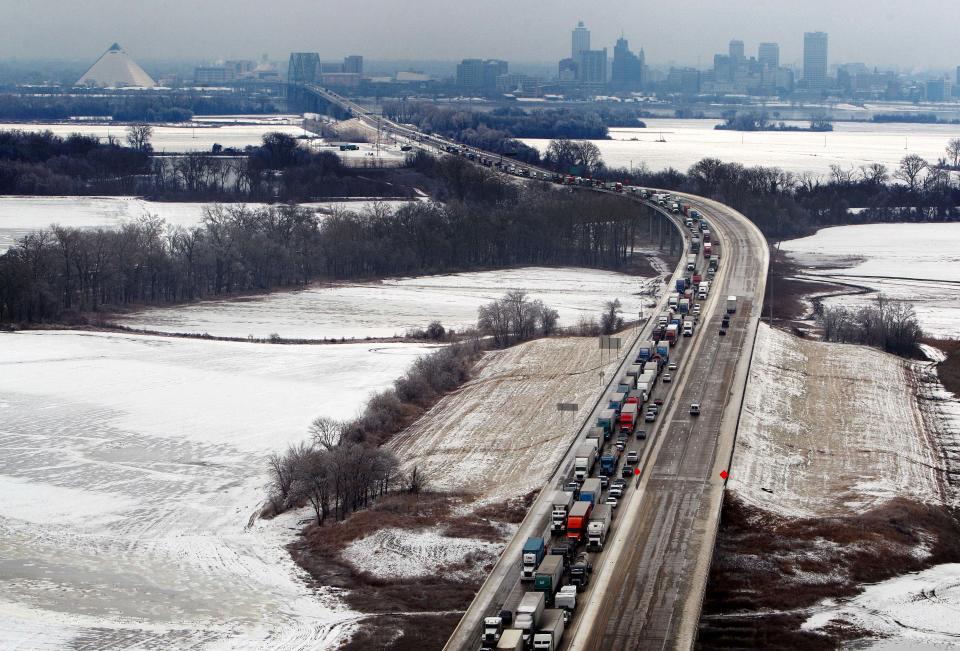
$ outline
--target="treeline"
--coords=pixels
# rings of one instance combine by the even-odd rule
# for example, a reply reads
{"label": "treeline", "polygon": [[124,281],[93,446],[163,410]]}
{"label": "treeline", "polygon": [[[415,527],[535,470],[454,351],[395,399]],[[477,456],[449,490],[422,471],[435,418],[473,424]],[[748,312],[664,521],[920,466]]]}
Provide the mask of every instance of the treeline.
{"label": "treeline", "polygon": [[271,100],[255,99],[240,93],[220,93],[185,91],[174,91],[159,93],[130,92],[107,94],[100,91],[86,95],[81,91],[69,94],[22,94],[16,93],[0,94],[0,120],[65,120],[75,116],[97,116],[123,122],[179,122],[188,121],[195,115],[265,114],[280,112],[281,107]]}
{"label": "treeline", "polygon": [[828,132],[833,130],[832,122],[824,117],[814,117],[810,119],[809,127],[805,128],[793,125],[788,125],[784,122],[771,122],[766,112],[751,112],[740,113],[733,112],[725,115],[725,122],[714,126],[715,130],[729,130],[750,132],[755,131],[796,131]]}
{"label": "treeline", "polygon": [[907,356],[917,356],[923,333],[912,305],[898,301],[889,301],[879,296],[875,303],[855,309],[839,306],[821,308],[816,317],[823,331],[823,340],[832,342],[851,343],[870,345],[891,353]]}
{"label": "treeline", "polygon": [[143,195],[160,199],[221,201],[307,201],[330,196],[413,196],[413,189],[393,184],[389,178],[373,178],[368,170],[347,168],[333,152],[313,152],[300,146],[297,139],[282,133],[265,134],[261,145],[227,155],[217,146],[210,152],[192,152],[177,156],[152,157],[148,144],[127,148],[116,138],[101,143],[96,137],[74,134],[63,138],[50,132],[0,131],[0,193],[38,195]]}
{"label": "treeline", "polygon": [[349,421],[339,421],[322,417],[315,420],[310,427],[311,442],[291,446],[284,454],[271,456],[269,463],[271,482],[269,502],[273,514],[307,503],[313,507],[318,525],[323,525],[328,516],[340,521],[351,512],[367,506],[377,497],[395,488],[417,493],[425,487],[426,477],[415,468],[408,474],[401,474],[396,456],[383,445],[388,439],[418,418],[443,395],[459,386],[470,377],[470,371],[481,351],[480,341],[475,339],[448,345],[429,355],[419,357],[403,376],[395,381],[393,387],[371,396],[359,417]]}
{"label": "treeline", "polygon": [[[213,206],[206,209],[202,223],[192,228],[170,228],[161,220],[147,217],[114,230],[55,227],[28,235],[0,258],[0,322],[76,321],[83,313],[130,305],[159,305],[302,285],[319,278],[346,279],[423,274],[525,265],[572,265],[617,269],[625,267],[639,225],[637,205],[620,198],[590,193],[560,193],[548,188],[521,189],[504,183],[500,190],[506,201],[452,199],[445,205],[415,201],[394,211],[377,204],[362,213],[341,212],[325,217],[295,206],[262,208]],[[464,198],[483,196],[483,188],[494,188],[491,171],[471,165],[474,176],[459,179]],[[462,162],[450,158],[434,163],[453,176]]]}

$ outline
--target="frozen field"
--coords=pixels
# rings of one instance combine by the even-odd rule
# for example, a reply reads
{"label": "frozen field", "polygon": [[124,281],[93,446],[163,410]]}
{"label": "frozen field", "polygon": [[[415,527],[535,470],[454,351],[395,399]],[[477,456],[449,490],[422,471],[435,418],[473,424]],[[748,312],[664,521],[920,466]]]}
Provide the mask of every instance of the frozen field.
{"label": "frozen field", "polygon": [[504,501],[541,488],[564,453],[579,421],[556,411],[557,401],[580,403],[582,414],[592,407],[601,390],[598,374],[600,370],[613,368],[618,360],[612,359],[602,366],[595,338],[564,338],[532,341],[506,350],[488,354],[477,377],[443,400],[412,426],[390,442],[406,467],[416,466],[425,473],[432,485],[443,490],[466,491],[484,502]]}
{"label": "frozen field", "polygon": [[298,528],[293,513],[270,522],[251,520],[264,498],[265,456],[305,437],[306,426],[317,414],[351,417],[370,392],[389,385],[424,348],[407,345],[282,346],[62,332],[35,332],[0,336],[0,647],[29,649],[316,648],[331,646],[356,615],[342,608],[333,596],[310,591],[283,546]]}
{"label": "frozen field", "polygon": [[[125,223],[145,215],[156,215],[166,220],[169,225],[189,227],[201,222],[203,215],[203,208],[212,204],[189,202],[181,203],[149,201],[135,197],[89,197],[73,196],[51,197],[23,196],[2,196],[0,200],[0,255],[12,246],[17,239],[33,231],[44,229],[53,224],[81,228],[116,228]],[[337,209],[360,211],[370,205],[373,201],[334,201],[302,204],[319,211]],[[405,201],[386,201],[381,203],[394,208],[404,205]],[[245,204],[252,207],[262,207],[266,204]]]}
{"label": "frozen field", "polygon": [[561,325],[574,325],[582,314],[598,318],[605,301],[619,297],[626,318],[637,317],[642,301],[639,294],[649,286],[649,279],[612,272],[574,268],[533,268],[406,278],[379,282],[316,287],[300,291],[275,293],[250,299],[206,302],[167,308],[152,309],[118,318],[119,323],[134,328],[177,333],[208,333],[215,336],[266,337],[275,332],[284,338],[313,339],[348,337],[387,337],[404,334],[408,328],[422,328],[437,318],[448,328],[460,329],[475,325],[479,306],[501,296],[511,288],[522,288],[559,312]]}
{"label": "frozen field", "polygon": [[898,577],[869,586],[858,596],[838,603],[830,602],[822,604],[801,626],[806,630],[816,630],[824,627],[832,620],[838,620],[875,633],[875,637],[864,641],[858,641],[855,648],[889,651],[900,651],[910,649],[956,649],[960,636],[960,620],[956,617],[960,606],[960,564],[943,564],[921,572]]}
{"label": "frozen field", "polygon": [[731,473],[730,487],[749,504],[791,517],[826,516],[865,511],[893,497],[900,496],[940,505],[949,501],[941,449],[926,426],[918,402],[918,373],[910,362],[866,347],[807,341],[761,324],[757,339]]}
{"label": "frozen field", "polygon": [[926,223],[922,224],[874,224],[826,228],[809,237],[783,242],[781,246],[799,264],[810,268],[803,273],[808,277],[819,277],[867,287],[875,291],[865,294],[828,298],[826,304],[856,306],[875,299],[878,293],[893,299],[907,301],[912,304],[925,331],[936,336],[955,337],[960,333],[960,223]]}
{"label": "frozen field", "polygon": [[[645,129],[610,128],[610,139],[593,141],[599,148],[604,161],[610,167],[637,167],[644,164],[654,171],[672,167],[685,172],[691,165],[706,157],[714,157],[726,162],[736,162],[749,166],[775,166],[797,173],[809,172],[819,175],[827,175],[831,164],[838,164],[845,168],[880,162],[894,169],[905,154],[917,154],[932,162],[943,156],[946,143],[957,134],[953,125],[849,123],[836,122],[831,133],[793,132],[743,132],[714,130],[721,120],[685,120],[644,117]],[[549,143],[548,139],[522,139],[526,143],[543,152]],[[662,136],[666,142],[656,142]]]}

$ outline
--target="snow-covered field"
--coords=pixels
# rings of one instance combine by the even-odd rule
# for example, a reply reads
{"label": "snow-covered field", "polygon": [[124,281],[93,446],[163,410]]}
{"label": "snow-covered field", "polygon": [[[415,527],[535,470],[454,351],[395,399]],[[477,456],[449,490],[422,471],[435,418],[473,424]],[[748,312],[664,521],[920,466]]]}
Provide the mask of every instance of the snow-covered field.
{"label": "snow-covered field", "polygon": [[591,409],[601,390],[599,372],[613,367],[618,361],[612,358],[603,366],[594,338],[564,338],[532,341],[506,350],[488,354],[475,378],[441,401],[415,424],[393,439],[391,445],[407,469],[417,465],[434,488],[471,493],[482,502],[495,502],[517,497],[541,488],[562,456],[579,421],[556,411],[556,402],[578,402],[583,414]]}
{"label": "snow-covered field", "polygon": [[511,288],[521,288],[559,312],[561,325],[575,325],[581,316],[598,317],[606,301],[619,297],[626,318],[636,318],[644,300],[639,294],[652,286],[649,279],[612,272],[574,268],[530,268],[396,279],[379,282],[315,287],[301,291],[281,292],[242,300],[212,301],[174,307],[151,309],[117,318],[119,323],[134,328],[176,333],[206,333],[217,336],[266,338],[273,333],[292,339],[314,339],[348,337],[387,337],[404,334],[408,328],[423,328],[437,318],[448,328],[460,329],[475,325],[479,306],[499,297]]}
{"label": "snow-covered field", "polygon": [[[162,217],[169,225],[189,227],[196,225],[202,220],[204,207],[211,205],[207,203],[186,202],[182,203],[149,201],[135,197],[87,197],[73,196],[51,197],[25,196],[0,196],[0,255],[12,246],[17,239],[33,231],[44,229],[53,224],[79,228],[116,228],[125,223],[146,215]],[[374,201],[332,201],[303,204],[303,206],[320,211],[339,209],[362,211]],[[393,208],[405,205],[405,201],[386,201],[381,203]],[[257,209],[265,204],[246,204]]]}
{"label": "snow-covered field", "polygon": [[893,299],[908,301],[913,305],[924,330],[936,336],[955,337],[960,333],[960,223],[901,223],[845,226],[822,229],[814,236],[782,242],[781,248],[800,265],[811,268],[804,275],[868,287],[873,291],[866,294],[829,298],[824,302],[828,305],[858,306],[875,299],[878,293]]}
{"label": "snow-covered field", "polygon": [[801,625],[804,630],[816,630],[824,627],[832,620],[839,620],[874,633],[875,637],[857,643],[856,648],[888,651],[912,649],[946,649],[957,648],[960,637],[960,619],[956,616],[960,605],[960,564],[942,564],[920,572],[897,577],[866,587],[865,591],[853,598],[839,603],[829,602],[822,605]]}
{"label": "snow-covered field", "polygon": [[284,548],[297,529],[294,513],[269,522],[251,520],[264,498],[265,456],[305,437],[306,425],[316,416],[350,417],[369,393],[390,384],[424,348],[410,345],[283,346],[70,332],[0,334],[0,647],[30,649],[91,648],[139,649],[196,648],[317,648],[332,645],[342,632],[337,628],[354,617],[332,595],[310,591]]}
{"label": "snow-covered field", "polygon": [[800,339],[762,324],[758,332],[731,475],[730,488],[751,505],[792,517],[837,515],[865,511],[893,497],[900,496],[942,505],[950,499],[943,481],[943,458],[925,425],[917,400],[918,373],[911,363],[867,347],[816,342]]}

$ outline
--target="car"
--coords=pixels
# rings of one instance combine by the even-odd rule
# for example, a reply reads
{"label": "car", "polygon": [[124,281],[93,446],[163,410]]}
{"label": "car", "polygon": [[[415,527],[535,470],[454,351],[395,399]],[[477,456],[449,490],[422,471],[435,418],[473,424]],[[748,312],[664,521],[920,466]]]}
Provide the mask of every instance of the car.
{"label": "car", "polygon": [[634,466],[630,464],[625,464],[621,471],[621,477],[625,478],[632,477],[634,473]]}
{"label": "car", "polygon": [[657,414],[659,413],[660,405],[654,404],[652,404],[648,406],[647,411],[651,411]]}
{"label": "car", "polygon": [[651,422],[655,422],[656,418],[656,412],[647,411],[644,420],[649,423]]}
{"label": "car", "polygon": [[617,438],[617,444],[621,443],[625,445],[629,439],[629,437],[625,435],[619,435]]}
{"label": "car", "polygon": [[701,304],[698,303],[693,305],[693,312],[695,315],[699,315],[701,311]]}
{"label": "car", "polygon": [[612,486],[609,490],[608,494],[619,499],[623,494],[624,490],[624,486]]}
{"label": "car", "polygon": [[664,373],[661,379],[663,383],[668,383],[672,382],[672,377],[670,373]]}
{"label": "car", "polygon": [[693,403],[690,405],[690,409],[689,411],[690,415],[696,416],[700,414],[700,404],[698,403]]}
{"label": "car", "polygon": [[563,492],[571,492],[576,494],[579,490],[579,483],[575,481],[570,481],[565,484],[563,488]]}
{"label": "car", "polygon": [[632,450],[627,453],[626,462],[630,464],[636,464],[638,460],[639,455],[638,451]]}
{"label": "car", "polygon": [[719,331],[719,336],[724,336],[728,333],[727,332],[725,328],[721,328]]}
{"label": "car", "polygon": [[615,446],[617,450],[622,452],[625,448],[626,447],[626,443],[621,441],[618,441],[615,445]]}
{"label": "car", "polygon": [[653,403],[654,405],[655,406],[659,408],[660,407],[664,404],[664,402],[663,398],[655,398]]}
{"label": "car", "polygon": [[604,489],[608,487],[609,483],[609,478],[607,475],[601,474],[599,476],[601,488]]}
{"label": "car", "polygon": [[638,440],[642,440],[646,439],[647,435],[647,434],[646,430],[642,429],[638,429],[637,431],[636,429],[636,437]]}
{"label": "car", "polygon": [[666,368],[670,371],[676,371],[678,368],[678,364],[675,362],[670,362]]}
{"label": "car", "polygon": [[607,505],[614,509],[618,506],[619,501],[618,498],[609,495],[603,503]]}

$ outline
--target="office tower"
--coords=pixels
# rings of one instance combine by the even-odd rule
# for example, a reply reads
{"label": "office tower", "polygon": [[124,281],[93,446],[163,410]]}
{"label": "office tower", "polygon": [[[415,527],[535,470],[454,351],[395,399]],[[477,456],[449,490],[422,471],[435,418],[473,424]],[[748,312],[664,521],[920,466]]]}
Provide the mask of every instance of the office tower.
{"label": "office tower", "polygon": [[589,30],[585,28],[584,24],[581,20],[572,33],[572,40],[571,57],[576,61],[581,53],[590,49],[590,34]]}
{"label": "office tower", "polygon": [[741,40],[731,40],[729,44],[729,56],[735,63],[744,59],[745,57],[745,53],[744,42]]}
{"label": "office tower", "polygon": [[758,50],[758,60],[761,65],[774,69],[779,68],[779,45],[776,43],[766,42],[768,43],[760,43]]}
{"label": "office tower", "polygon": [[827,82],[828,50],[828,34],[821,32],[807,32],[804,36],[804,79],[807,88],[811,90],[821,90],[826,88]]}

